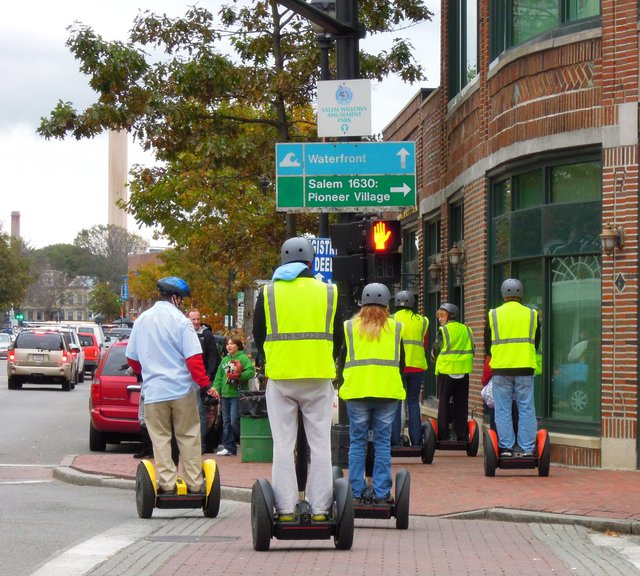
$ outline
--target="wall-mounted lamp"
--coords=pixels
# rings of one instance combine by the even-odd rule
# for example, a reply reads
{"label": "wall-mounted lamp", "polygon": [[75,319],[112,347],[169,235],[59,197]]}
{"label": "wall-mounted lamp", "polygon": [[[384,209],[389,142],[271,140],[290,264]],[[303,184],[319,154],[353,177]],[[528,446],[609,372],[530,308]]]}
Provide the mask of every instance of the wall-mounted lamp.
{"label": "wall-mounted lamp", "polygon": [[429,273],[430,279],[432,284],[435,285],[439,284],[440,280],[441,272],[441,268],[437,261],[437,257],[431,257],[431,263],[427,269]]}
{"label": "wall-mounted lamp", "polygon": [[609,223],[604,225],[600,237],[603,253],[612,254],[615,248],[622,248],[624,245],[624,229],[620,226]]}
{"label": "wall-mounted lamp", "polygon": [[454,243],[448,252],[448,256],[449,262],[456,272],[457,272],[464,259],[464,248],[458,242],[454,242]]}

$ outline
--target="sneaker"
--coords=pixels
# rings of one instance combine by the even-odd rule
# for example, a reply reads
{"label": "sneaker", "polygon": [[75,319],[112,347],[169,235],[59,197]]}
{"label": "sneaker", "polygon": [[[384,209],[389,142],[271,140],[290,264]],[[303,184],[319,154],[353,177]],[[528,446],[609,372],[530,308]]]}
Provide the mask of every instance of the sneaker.
{"label": "sneaker", "polygon": [[526,451],[521,454],[522,457],[530,458],[535,457],[535,455],[533,451]]}
{"label": "sneaker", "polygon": [[513,456],[513,452],[511,449],[501,448],[499,451],[499,457],[511,457]]}
{"label": "sneaker", "polygon": [[223,448],[223,449],[217,452],[216,454],[219,456],[226,456],[235,455],[225,448]]}
{"label": "sneaker", "polygon": [[160,487],[158,489],[158,493],[164,495],[170,496],[174,496],[177,495],[177,491],[175,487],[172,489],[167,490]]}
{"label": "sneaker", "polygon": [[320,514],[313,514],[311,518],[313,522],[326,522],[327,520],[327,515],[323,513],[318,513]]}
{"label": "sneaker", "polygon": [[288,514],[279,514],[278,517],[278,521],[281,522],[293,522],[294,520],[294,516],[293,512]]}

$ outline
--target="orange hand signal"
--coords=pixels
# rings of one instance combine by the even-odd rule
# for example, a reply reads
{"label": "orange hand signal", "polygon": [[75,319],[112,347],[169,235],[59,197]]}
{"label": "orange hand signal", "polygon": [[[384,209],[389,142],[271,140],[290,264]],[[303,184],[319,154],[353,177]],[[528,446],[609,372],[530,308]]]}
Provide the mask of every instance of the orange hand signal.
{"label": "orange hand signal", "polygon": [[384,250],[386,246],[387,241],[391,235],[391,230],[388,230],[384,222],[379,222],[374,225],[374,241],[376,250]]}

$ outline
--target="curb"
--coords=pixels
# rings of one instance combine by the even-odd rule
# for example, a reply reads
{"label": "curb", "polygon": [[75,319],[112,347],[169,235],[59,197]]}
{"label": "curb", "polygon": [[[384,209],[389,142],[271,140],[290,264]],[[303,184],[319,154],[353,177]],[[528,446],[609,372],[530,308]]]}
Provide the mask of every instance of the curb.
{"label": "curb", "polygon": [[[640,521],[549,513],[503,508],[490,508],[437,516],[437,518],[457,520],[486,520],[506,522],[579,525],[599,532],[605,532],[610,531],[623,534],[640,535]],[[54,478],[69,484],[135,490],[135,480],[120,478],[108,475],[92,474],[79,471],[70,466],[74,457],[72,456],[64,459],[61,466],[53,468],[52,473]],[[221,499],[251,503],[251,489],[234,487],[221,487]]]}

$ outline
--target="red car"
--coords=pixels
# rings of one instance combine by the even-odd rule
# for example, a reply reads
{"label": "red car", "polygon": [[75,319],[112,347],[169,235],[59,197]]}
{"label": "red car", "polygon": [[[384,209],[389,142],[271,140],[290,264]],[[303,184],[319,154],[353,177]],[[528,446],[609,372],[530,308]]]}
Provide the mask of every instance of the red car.
{"label": "red car", "polygon": [[90,411],[89,447],[91,451],[105,452],[107,443],[115,444],[125,441],[141,441],[140,424],[138,418],[138,410],[140,395],[140,385],[128,364],[125,355],[127,340],[112,343],[107,349],[92,379],[89,405]]}
{"label": "red car", "polygon": [[84,368],[86,372],[90,372],[91,376],[93,377],[100,361],[101,350],[97,340],[94,334],[79,332],[78,335],[80,343],[84,350],[85,354],[85,361]]}

